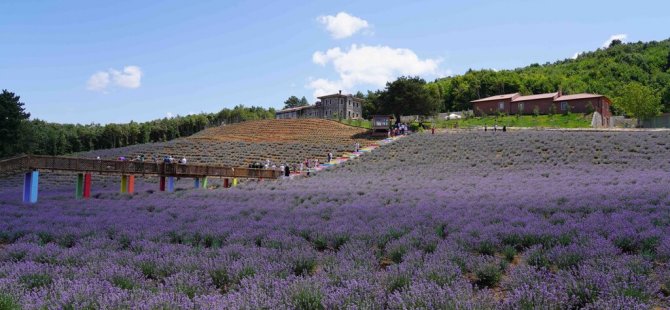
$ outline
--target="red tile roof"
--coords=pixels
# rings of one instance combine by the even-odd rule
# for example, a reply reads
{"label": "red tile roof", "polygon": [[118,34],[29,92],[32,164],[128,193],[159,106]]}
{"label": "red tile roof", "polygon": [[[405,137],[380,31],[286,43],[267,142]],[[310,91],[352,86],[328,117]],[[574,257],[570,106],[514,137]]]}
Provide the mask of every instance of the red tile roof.
{"label": "red tile roof", "polygon": [[565,101],[574,100],[585,99],[598,98],[605,97],[605,96],[597,94],[582,93],[580,94],[568,95],[564,95],[557,98],[553,101]]}
{"label": "red tile roof", "polygon": [[471,103],[481,102],[498,100],[513,99],[521,95],[518,93],[513,93],[511,94],[506,94],[493,96],[480,99],[471,101]]}
{"label": "red tile roof", "polygon": [[555,93],[548,93],[532,95],[522,96],[517,97],[512,100],[512,102],[530,101],[533,100],[546,99],[555,98],[558,96],[558,92],[553,92]]}

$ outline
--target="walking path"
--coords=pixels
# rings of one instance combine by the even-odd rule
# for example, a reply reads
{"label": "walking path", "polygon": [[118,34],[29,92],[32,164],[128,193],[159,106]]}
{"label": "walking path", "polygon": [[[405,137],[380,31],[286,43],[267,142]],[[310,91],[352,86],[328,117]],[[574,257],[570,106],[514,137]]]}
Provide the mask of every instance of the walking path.
{"label": "walking path", "polygon": [[[329,162],[321,164],[315,168],[311,168],[307,169],[310,173],[315,173],[335,166],[356,158],[372,151],[383,145],[389,144],[403,137],[405,137],[402,135],[399,136],[389,137],[362,148],[357,152],[348,152],[344,153],[340,156],[335,158]],[[303,175],[307,172],[303,171]],[[300,173],[295,174],[300,176]]]}

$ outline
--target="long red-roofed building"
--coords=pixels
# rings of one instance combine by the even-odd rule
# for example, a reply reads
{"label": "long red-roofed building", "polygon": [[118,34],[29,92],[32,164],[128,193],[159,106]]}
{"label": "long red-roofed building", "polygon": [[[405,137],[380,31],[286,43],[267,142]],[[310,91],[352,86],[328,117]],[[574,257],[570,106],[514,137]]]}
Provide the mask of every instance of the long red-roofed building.
{"label": "long red-roofed building", "polygon": [[583,113],[598,112],[601,117],[600,121],[602,126],[609,126],[611,100],[604,95],[583,93],[582,94],[564,95],[558,92],[523,96],[517,93],[498,95],[471,101],[473,105],[473,111],[476,116],[489,115],[501,113],[506,114],[519,114],[523,115],[538,114],[548,114],[552,113],[557,114],[570,112],[575,113]]}

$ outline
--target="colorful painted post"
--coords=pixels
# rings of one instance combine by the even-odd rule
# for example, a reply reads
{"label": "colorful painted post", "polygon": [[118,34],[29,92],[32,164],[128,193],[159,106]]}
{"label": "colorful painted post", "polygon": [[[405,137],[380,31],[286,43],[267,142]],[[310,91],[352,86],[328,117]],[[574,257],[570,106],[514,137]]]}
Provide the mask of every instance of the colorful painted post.
{"label": "colorful painted post", "polygon": [[233,178],[232,185],[234,187],[238,185],[238,180],[237,178]]}
{"label": "colorful painted post", "polygon": [[121,193],[125,193],[127,192],[128,184],[128,176],[126,175],[122,175],[121,178],[121,182],[120,191]]}
{"label": "colorful painted post", "polygon": [[75,194],[75,198],[78,199],[82,199],[83,197],[84,178],[84,174],[80,173],[77,176]]}
{"label": "colorful painted post", "polygon": [[196,177],[195,179],[194,177],[194,188],[200,188],[200,178]]}
{"label": "colorful painted post", "polygon": [[202,178],[202,182],[201,182],[202,184],[201,185],[203,189],[207,189],[208,179],[206,176]]}
{"label": "colorful painted post", "polygon": [[230,186],[229,182],[229,178],[224,178],[223,183],[223,187],[225,188],[229,188]]}
{"label": "colorful painted post", "polygon": [[174,192],[175,188],[175,181],[173,176],[169,176],[167,180],[167,191],[170,192]]}
{"label": "colorful painted post", "polygon": [[135,176],[133,175],[129,175],[128,177],[127,192],[130,194],[134,193],[135,180]]}
{"label": "colorful painted post", "polygon": [[34,171],[26,173],[24,177],[23,200],[24,203],[36,203],[38,198],[39,171],[35,170]]}
{"label": "colorful painted post", "polygon": [[91,174],[89,173],[85,173],[84,176],[83,194],[83,198],[90,198],[91,192]]}
{"label": "colorful painted post", "polygon": [[159,186],[159,190],[161,191],[165,191],[166,187],[166,177],[164,176],[160,176]]}

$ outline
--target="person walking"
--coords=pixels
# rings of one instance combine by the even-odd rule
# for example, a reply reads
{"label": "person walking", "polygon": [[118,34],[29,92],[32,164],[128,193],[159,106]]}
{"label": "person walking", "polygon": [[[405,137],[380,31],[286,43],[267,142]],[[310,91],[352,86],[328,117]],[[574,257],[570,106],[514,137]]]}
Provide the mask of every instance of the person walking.
{"label": "person walking", "polygon": [[284,176],[287,178],[291,177],[290,176],[290,169],[289,165],[286,165],[284,169]]}
{"label": "person walking", "polygon": [[328,162],[329,163],[332,161],[333,157],[333,156],[332,152],[329,152],[327,156]]}

